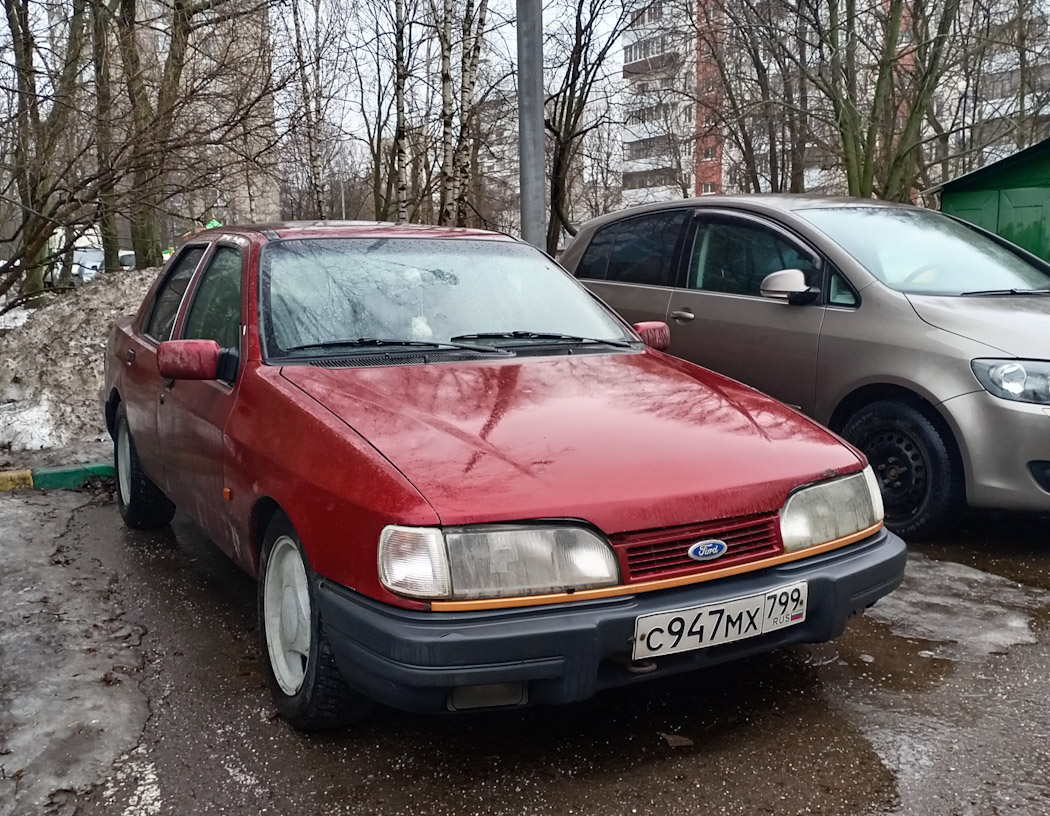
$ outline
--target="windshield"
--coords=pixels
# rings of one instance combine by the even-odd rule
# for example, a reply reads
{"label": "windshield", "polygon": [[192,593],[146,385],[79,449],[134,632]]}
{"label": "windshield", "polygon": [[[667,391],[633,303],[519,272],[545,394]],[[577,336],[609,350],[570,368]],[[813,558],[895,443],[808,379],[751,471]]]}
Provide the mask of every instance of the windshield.
{"label": "windshield", "polygon": [[[621,342],[634,339],[562,269],[531,246],[505,241],[463,239],[392,238],[329,238],[274,241],[266,246],[261,260],[261,309],[267,354],[279,356],[368,339],[401,340],[418,343],[447,343],[468,336],[518,332],[517,343],[526,334],[554,334]],[[495,344],[506,337],[482,341]]]}
{"label": "windshield", "polygon": [[1050,267],[1034,264],[963,224],[936,212],[918,209],[895,209],[876,207],[850,207],[846,208],[798,210],[797,214],[812,223],[851,255],[885,285],[904,293],[954,296],[979,293],[1010,293],[1014,290],[1044,290],[1050,287]]}

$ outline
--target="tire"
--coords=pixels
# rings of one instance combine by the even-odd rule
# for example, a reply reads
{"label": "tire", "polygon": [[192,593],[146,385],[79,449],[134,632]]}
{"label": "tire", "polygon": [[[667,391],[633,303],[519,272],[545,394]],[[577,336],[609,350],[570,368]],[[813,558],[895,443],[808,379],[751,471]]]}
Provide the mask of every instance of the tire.
{"label": "tire", "polygon": [[280,715],[298,730],[314,731],[341,726],[364,719],[373,707],[371,701],[349,687],[336,665],[320,615],[317,600],[317,577],[310,568],[297,533],[287,517],[279,511],[268,525],[261,556],[258,589],[258,617],[264,673]]}
{"label": "tire", "polygon": [[147,475],[142,470],[128,423],[124,407],[121,403],[117,408],[114,419],[114,458],[117,486],[117,502],[124,523],[132,529],[150,529],[163,527],[169,524],[175,512],[175,506]]}
{"label": "tire", "polygon": [[924,538],[947,531],[956,525],[965,506],[965,490],[962,470],[954,451],[954,440],[940,429],[923,410],[912,404],[890,400],[881,400],[866,406],[851,417],[843,427],[842,435],[866,455],[880,484],[885,507],[885,523],[890,530],[906,538]]}

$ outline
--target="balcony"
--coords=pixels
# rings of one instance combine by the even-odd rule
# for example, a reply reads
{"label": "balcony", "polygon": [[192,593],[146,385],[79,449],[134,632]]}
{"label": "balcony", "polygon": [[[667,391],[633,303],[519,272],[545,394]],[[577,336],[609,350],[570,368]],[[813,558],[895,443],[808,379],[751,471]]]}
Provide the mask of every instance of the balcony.
{"label": "balcony", "polygon": [[626,64],[623,68],[623,78],[627,79],[659,72],[675,72],[681,64],[681,55],[676,52],[666,52]]}

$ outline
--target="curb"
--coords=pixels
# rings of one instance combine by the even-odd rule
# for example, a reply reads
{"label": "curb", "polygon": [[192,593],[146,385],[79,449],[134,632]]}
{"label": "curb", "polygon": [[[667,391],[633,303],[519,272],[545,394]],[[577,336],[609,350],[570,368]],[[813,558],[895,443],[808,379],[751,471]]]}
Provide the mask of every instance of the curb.
{"label": "curb", "polygon": [[70,489],[80,487],[91,479],[113,477],[115,472],[112,463],[99,462],[32,470],[27,469],[4,471],[0,471],[0,491],[23,488],[36,489]]}

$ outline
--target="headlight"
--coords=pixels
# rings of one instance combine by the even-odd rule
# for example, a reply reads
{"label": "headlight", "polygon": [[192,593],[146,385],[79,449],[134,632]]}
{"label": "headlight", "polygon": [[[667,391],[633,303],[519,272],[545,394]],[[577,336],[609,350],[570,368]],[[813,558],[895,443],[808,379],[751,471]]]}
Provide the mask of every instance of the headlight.
{"label": "headlight", "polygon": [[380,580],[391,591],[411,597],[469,599],[512,597],[571,591],[619,584],[619,571],[615,554],[601,537],[584,528],[556,526],[498,525],[452,528],[443,531],[435,528],[411,528],[390,525],[384,528],[380,538],[378,559]]}
{"label": "headlight", "polygon": [[975,375],[982,386],[993,395],[1009,400],[1032,403],[1050,404],[1050,361],[978,359],[972,361],[971,365]]}
{"label": "headlight", "polygon": [[845,537],[869,528],[883,519],[884,511],[879,487],[869,464],[862,472],[834,479],[801,489],[789,496],[780,513],[782,536],[785,552],[794,552]]}

